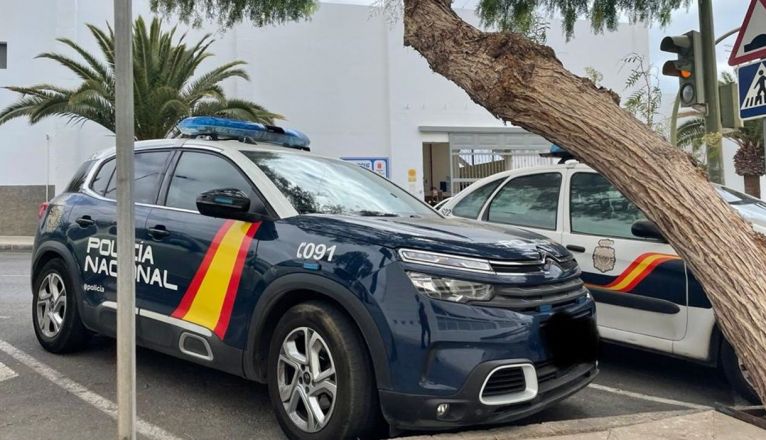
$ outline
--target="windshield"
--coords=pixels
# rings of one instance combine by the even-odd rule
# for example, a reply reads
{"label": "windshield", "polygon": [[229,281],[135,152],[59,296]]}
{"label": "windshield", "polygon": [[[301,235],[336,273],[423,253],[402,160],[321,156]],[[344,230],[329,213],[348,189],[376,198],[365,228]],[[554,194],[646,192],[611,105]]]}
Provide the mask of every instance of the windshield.
{"label": "windshield", "polygon": [[327,158],[287,152],[243,151],[241,152],[258,166],[287,198],[300,214],[339,214],[384,217],[437,217],[440,216],[427,205],[380,176],[357,165]]}
{"label": "windshield", "polygon": [[753,223],[766,226],[766,202],[759,199],[737,191],[727,187],[716,185],[715,187],[721,197],[729,204],[738,211],[743,218]]}

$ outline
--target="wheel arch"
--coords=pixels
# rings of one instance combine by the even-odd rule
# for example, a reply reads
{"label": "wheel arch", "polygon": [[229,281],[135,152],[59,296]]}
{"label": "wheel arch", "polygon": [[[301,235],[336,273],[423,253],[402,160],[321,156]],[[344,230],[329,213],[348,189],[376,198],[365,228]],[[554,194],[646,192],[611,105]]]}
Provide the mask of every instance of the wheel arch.
{"label": "wheel arch", "polygon": [[31,281],[33,284],[36,273],[39,269],[48,262],[56,258],[62,259],[65,263],[68,270],[73,281],[78,282],[82,280],[78,270],[79,266],[72,255],[69,249],[62,243],[53,241],[51,242],[45,242],[36,248],[32,261],[31,274]]}
{"label": "wheel arch", "polygon": [[379,389],[390,389],[390,374],[384,341],[378,328],[370,314],[349,289],[336,282],[320,276],[307,274],[291,274],[282,277],[272,282],[263,292],[254,310],[249,327],[247,345],[243,358],[243,369],[247,378],[266,383],[267,377],[266,367],[270,340],[279,319],[290,307],[309,300],[318,300],[330,303],[348,316],[358,329],[365,343],[372,362],[376,384]]}
{"label": "wheel arch", "polygon": [[80,266],[77,263],[70,250],[62,243],[55,241],[41,243],[36,249],[32,261],[30,280],[31,287],[34,289],[34,283],[37,272],[47,263],[54,259],[61,259],[64,263],[69,273],[69,276],[73,283],[73,288],[80,316],[83,316],[82,287],[82,278],[79,270]]}

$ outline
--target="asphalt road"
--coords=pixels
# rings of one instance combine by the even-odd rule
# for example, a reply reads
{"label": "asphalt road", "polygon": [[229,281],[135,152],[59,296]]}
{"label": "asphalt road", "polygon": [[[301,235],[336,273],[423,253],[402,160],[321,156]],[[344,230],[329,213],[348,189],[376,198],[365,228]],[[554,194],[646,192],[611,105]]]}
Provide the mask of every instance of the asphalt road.
{"label": "asphalt road", "polygon": [[[45,352],[37,343],[32,329],[29,253],[0,253],[0,440],[49,439],[114,439],[116,424],[109,414],[115,399],[115,342],[109,338],[96,337],[85,352],[61,356]],[[138,349],[137,405],[144,438],[159,440],[195,439],[284,439],[270,406],[265,386],[147,350]],[[687,409],[693,405],[740,404],[717,371],[692,363],[621,347],[606,346],[601,357],[601,373],[593,386],[529,419],[517,423],[523,424],[547,421],[631,414],[641,412]]]}

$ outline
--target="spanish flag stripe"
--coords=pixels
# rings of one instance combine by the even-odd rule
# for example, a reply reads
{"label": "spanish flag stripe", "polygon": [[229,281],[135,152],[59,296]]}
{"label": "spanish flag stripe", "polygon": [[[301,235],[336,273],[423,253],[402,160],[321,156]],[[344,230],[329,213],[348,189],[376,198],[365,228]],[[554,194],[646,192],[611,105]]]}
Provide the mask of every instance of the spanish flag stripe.
{"label": "spanish flag stripe", "polygon": [[171,316],[181,319],[186,314],[194,299],[213,259],[223,238],[235,222],[232,220],[227,220],[219,229],[214,238],[194,276],[181,301]]}
{"label": "spanish flag stripe", "polygon": [[639,259],[641,260],[629,271],[625,270],[618,279],[606,286],[609,288],[619,290],[631,282],[635,276],[646,270],[653,261],[661,257],[656,255],[650,255]]}
{"label": "spanish flag stripe", "polygon": [[646,253],[641,255],[632,262],[619,276],[605,287],[610,287],[617,284],[621,283],[626,276],[633,272],[633,270],[647,258],[653,255],[652,253]]}
{"label": "spanish flag stripe", "polygon": [[642,272],[635,277],[628,285],[621,289],[622,291],[627,292],[631,291],[645,278],[650,274],[651,274],[656,267],[665,262],[676,259],[668,256],[659,258],[650,264],[647,269]]}
{"label": "spanish flag stripe", "polygon": [[244,222],[236,221],[224,235],[194,298],[190,307],[182,319],[192,322],[212,330],[216,327],[223,305],[231,278],[234,272],[240,249],[252,224]]}
{"label": "spanish flag stripe", "polygon": [[667,261],[667,256],[662,254],[654,254],[643,259],[634,269],[628,273],[618,282],[613,282],[606,286],[609,289],[621,291],[631,284],[637,277],[646,272],[642,279],[657,266],[655,263],[659,260],[663,260]]}
{"label": "spanish flag stripe", "polygon": [[254,236],[261,223],[252,223],[249,228],[240,246],[232,275],[230,279],[222,307],[214,332],[220,339],[223,339],[227,331],[240,282],[242,272],[247,255]]}
{"label": "spanish flag stripe", "polygon": [[624,271],[613,281],[607,285],[597,286],[610,290],[626,292],[631,290],[650,274],[659,265],[668,261],[681,259],[676,255],[653,253],[647,253],[641,255]]}

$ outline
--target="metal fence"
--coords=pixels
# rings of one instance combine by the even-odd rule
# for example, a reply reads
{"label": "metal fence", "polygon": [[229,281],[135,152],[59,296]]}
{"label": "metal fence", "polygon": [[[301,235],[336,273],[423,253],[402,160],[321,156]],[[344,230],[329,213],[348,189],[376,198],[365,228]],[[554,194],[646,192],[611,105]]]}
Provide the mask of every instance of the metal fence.
{"label": "metal fence", "polygon": [[456,194],[460,191],[479,179],[504,171],[543,165],[554,164],[558,159],[540,157],[539,154],[548,151],[543,149],[517,149],[513,148],[499,149],[486,149],[451,147],[450,155],[451,163],[450,175],[451,179],[451,194]]}

